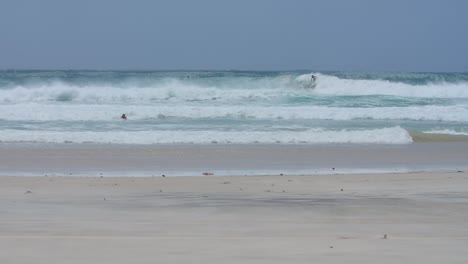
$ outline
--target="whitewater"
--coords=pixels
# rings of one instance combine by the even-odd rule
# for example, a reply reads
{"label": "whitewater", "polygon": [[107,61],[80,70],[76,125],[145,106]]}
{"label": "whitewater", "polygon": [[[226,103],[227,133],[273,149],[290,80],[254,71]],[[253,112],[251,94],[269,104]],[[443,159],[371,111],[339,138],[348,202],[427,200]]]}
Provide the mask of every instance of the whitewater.
{"label": "whitewater", "polygon": [[[322,143],[409,144],[413,142],[412,133],[421,133],[428,136],[436,134],[468,135],[468,73],[366,73],[298,71],[292,72],[212,71],[5,71],[0,71],[0,142],[7,142],[154,144],[307,144]],[[317,77],[315,88],[311,83],[312,74]],[[123,113],[127,116],[127,121],[120,118]]]}

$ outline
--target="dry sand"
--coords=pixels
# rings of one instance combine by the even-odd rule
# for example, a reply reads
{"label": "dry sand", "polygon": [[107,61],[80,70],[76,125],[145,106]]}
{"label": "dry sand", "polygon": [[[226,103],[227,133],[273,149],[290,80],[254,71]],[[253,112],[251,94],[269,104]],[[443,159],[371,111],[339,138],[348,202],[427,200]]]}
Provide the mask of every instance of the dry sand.
{"label": "dry sand", "polygon": [[405,174],[303,176],[195,177],[153,177],[143,178],[121,177],[0,177],[0,263],[48,263],[97,263],[101,264],[136,263],[443,263],[468,263],[468,173],[412,173]]}

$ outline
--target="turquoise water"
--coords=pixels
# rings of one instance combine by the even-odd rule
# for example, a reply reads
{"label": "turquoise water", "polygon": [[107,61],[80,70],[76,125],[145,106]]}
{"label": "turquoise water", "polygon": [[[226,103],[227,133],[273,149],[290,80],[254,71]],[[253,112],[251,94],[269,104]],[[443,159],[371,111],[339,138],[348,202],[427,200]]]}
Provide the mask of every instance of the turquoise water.
{"label": "turquoise water", "polygon": [[[144,144],[167,143],[276,143],[280,144],[343,143],[407,144],[413,141],[408,131],[468,135],[468,73],[367,73],[298,71],[294,72],[202,71],[180,72],[160,71],[0,71],[0,142],[78,142]],[[315,88],[311,83],[311,73],[317,77]],[[124,112],[128,120],[119,119]]]}

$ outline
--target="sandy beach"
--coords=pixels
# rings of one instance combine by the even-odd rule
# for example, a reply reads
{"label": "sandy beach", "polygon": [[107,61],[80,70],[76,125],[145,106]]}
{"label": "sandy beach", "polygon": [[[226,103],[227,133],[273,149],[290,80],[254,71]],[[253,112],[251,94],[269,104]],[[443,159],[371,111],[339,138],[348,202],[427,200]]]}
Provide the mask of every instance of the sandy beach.
{"label": "sandy beach", "polygon": [[0,177],[0,263],[239,263],[466,263],[468,243],[468,172],[450,173],[365,174],[352,175],[197,177]]}
{"label": "sandy beach", "polygon": [[466,159],[468,155],[468,141],[461,142],[431,142],[396,145],[388,144],[240,144],[164,144],[144,145],[112,144],[55,144],[33,143],[0,143],[0,175],[9,176],[15,175],[46,176],[172,176],[200,176],[205,172],[214,173],[215,176],[250,175],[292,175],[370,173],[375,172],[383,173],[433,171],[449,171],[468,170]]}

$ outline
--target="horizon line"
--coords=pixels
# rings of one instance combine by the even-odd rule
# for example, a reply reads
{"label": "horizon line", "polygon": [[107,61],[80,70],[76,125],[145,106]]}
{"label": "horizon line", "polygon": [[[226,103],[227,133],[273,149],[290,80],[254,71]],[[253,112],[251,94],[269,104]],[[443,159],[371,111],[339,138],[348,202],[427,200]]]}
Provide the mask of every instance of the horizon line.
{"label": "horizon line", "polygon": [[97,72],[102,71],[125,72],[125,71],[129,72],[133,71],[134,72],[320,72],[344,72],[367,73],[457,73],[464,74],[468,73],[468,71],[400,71],[390,70],[386,71],[358,70],[338,70],[298,69],[263,69],[259,70],[245,69],[142,69],[144,68],[138,69],[133,68],[123,69],[118,69],[106,68],[108,69],[86,68],[66,69],[54,68],[0,68],[0,71],[93,71]]}

